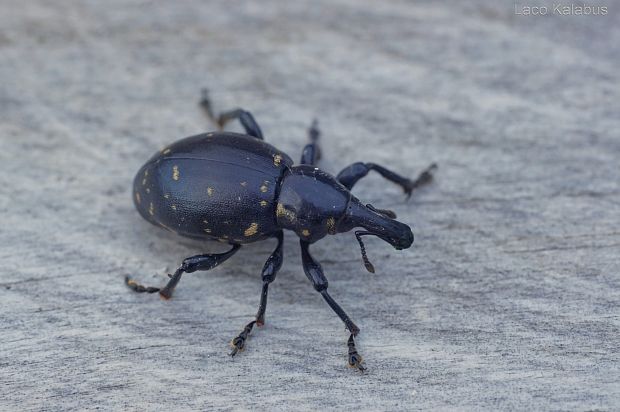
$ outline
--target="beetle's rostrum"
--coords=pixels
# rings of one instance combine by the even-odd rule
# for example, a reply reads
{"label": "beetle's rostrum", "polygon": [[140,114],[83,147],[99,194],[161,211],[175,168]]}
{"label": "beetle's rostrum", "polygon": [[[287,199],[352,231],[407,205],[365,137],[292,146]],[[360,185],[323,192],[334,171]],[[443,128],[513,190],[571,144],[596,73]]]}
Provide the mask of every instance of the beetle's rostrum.
{"label": "beetle's rostrum", "polygon": [[371,170],[402,187],[408,196],[417,187],[430,181],[435,165],[431,165],[416,180],[410,180],[376,164],[357,162],[345,168],[335,177],[315,167],[320,155],[318,143],[320,133],[315,120],[309,130],[310,142],[303,149],[300,165],[295,165],[289,156],[263,140],[262,131],[250,113],[239,108],[214,117],[208,95],[204,92],[201,104],[206,113],[221,128],[230,120],[239,119],[247,134],[224,132],[205,133],[180,140],[156,153],[138,172],[134,180],[133,191],[134,204],[141,215],[152,224],[186,237],[217,240],[230,245],[231,249],[224,253],[196,255],[185,259],[164,288],[145,287],[126,277],[126,284],[137,292],[158,293],[165,298],[170,298],[183,273],[212,269],[232,256],[245,244],[272,238],[277,238],[277,246],[264,265],[262,272],[263,285],[257,315],[232,341],[232,356],[243,350],[254,325],[264,325],[268,289],[282,265],[283,230],[292,230],[300,239],[304,272],[315,288],[341,319],[351,334],[347,343],[349,350],[349,366],[364,370],[353,338],[360,330],[327,292],[328,283],[321,266],[310,254],[308,246],[328,235],[340,234],[359,228],[355,233],[366,269],[374,273],[374,267],[368,259],[361,236],[375,235],[399,250],[409,248],[413,241],[413,234],[409,226],[396,220],[393,212],[366,205],[350,193],[353,186]]}

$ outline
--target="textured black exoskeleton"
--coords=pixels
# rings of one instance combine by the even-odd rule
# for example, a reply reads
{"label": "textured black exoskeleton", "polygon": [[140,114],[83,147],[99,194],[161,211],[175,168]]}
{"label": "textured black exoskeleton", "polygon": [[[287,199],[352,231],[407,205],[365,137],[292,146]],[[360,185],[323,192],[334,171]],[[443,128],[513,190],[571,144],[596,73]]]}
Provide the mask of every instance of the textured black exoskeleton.
{"label": "textured black exoskeleton", "polygon": [[136,174],[133,189],[134,203],[140,214],[151,223],[185,237],[218,240],[232,246],[226,253],[197,255],[185,259],[164,288],[145,287],[126,277],[126,284],[137,292],[158,293],[164,298],[170,298],[183,273],[212,269],[234,255],[244,244],[272,238],[277,238],[277,246],[266,262],[262,271],[263,286],[257,315],[232,342],[232,356],[244,349],[246,340],[254,325],[262,326],[264,322],[268,290],[282,264],[283,229],[293,230],[300,239],[304,272],[315,288],[345,324],[350,333],[348,362],[350,366],[364,370],[353,338],[360,330],[327,292],[328,283],[321,266],[310,254],[308,246],[329,234],[333,235],[357,228],[364,228],[355,232],[367,271],[374,272],[374,268],[367,258],[361,236],[375,235],[399,250],[409,248],[414,240],[410,227],[397,221],[394,213],[361,203],[350,191],[355,184],[372,170],[402,187],[408,196],[417,187],[431,180],[434,163],[415,180],[411,180],[373,163],[355,163],[345,168],[335,177],[314,166],[321,155],[318,144],[319,132],[315,121],[309,129],[310,143],[304,147],[300,164],[296,166],[288,155],[265,142],[260,128],[249,112],[239,109],[214,116],[206,90],[200,103],[207,115],[222,128],[230,120],[239,119],[247,134],[216,132],[198,135],[179,140],[154,155]]}

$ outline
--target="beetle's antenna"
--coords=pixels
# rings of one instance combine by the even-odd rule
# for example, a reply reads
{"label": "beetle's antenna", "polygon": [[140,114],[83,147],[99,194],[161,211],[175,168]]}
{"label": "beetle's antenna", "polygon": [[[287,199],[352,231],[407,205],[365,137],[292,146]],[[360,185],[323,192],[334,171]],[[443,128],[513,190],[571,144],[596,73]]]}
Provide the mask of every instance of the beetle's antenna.
{"label": "beetle's antenna", "polygon": [[366,270],[371,273],[375,273],[375,271],[374,267],[367,257],[365,246],[361,238],[361,236],[366,235],[372,235],[372,233],[371,232],[363,231],[356,231],[355,234],[357,240],[360,246],[361,250],[362,257]]}

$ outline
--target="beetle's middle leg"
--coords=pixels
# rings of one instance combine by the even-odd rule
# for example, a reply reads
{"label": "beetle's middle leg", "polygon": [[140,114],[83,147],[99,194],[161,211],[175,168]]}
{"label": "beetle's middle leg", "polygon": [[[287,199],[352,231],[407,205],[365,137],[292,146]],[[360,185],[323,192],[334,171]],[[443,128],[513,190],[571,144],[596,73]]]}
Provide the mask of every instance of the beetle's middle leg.
{"label": "beetle's middle leg", "polygon": [[221,130],[230,120],[238,119],[245,130],[246,134],[257,138],[263,140],[263,135],[259,126],[251,113],[240,108],[221,113],[219,116],[215,116],[207,89],[202,89],[202,97],[200,101],[200,105],[203,109],[208,117],[214,122],[216,123]]}
{"label": "beetle's middle leg", "polygon": [[432,180],[432,173],[438,166],[434,163],[428,167],[414,180],[402,176],[382,166],[372,163],[356,162],[343,169],[337,176],[338,181],[350,190],[359,180],[367,175],[369,171],[373,170],[377,172],[386,179],[397,184],[402,187],[408,197],[410,197],[414,189],[428,183]]}
{"label": "beetle's middle leg", "polygon": [[362,358],[358,353],[356,349],[354,338],[359,332],[359,328],[355,324],[334,299],[327,293],[328,281],[324,275],[321,265],[309,254],[309,243],[302,240],[300,241],[302,256],[302,261],[305,274],[312,283],[316,291],[320,293],[330,307],[341,319],[351,334],[347,342],[348,350],[348,363],[350,367],[358,368],[361,371],[366,370],[362,364]]}
{"label": "beetle's middle leg", "polygon": [[240,249],[240,245],[235,244],[229,251],[219,254],[206,254],[189,257],[183,260],[182,265],[177,269],[173,275],[169,275],[170,279],[166,286],[163,288],[150,287],[144,286],[134,281],[128,275],[125,279],[126,285],[136,292],[143,293],[152,293],[159,292],[160,296],[166,299],[170,298],[183,273],[190,273],[201,270],[208,270],[212,269],[228,259]]}
{"label": "beetle's middle leg", "polygon": [[283,231],[278,231],[275,236],[278,242],[276,248],[266,261],[262,271],[262,279],[263,283],[260,302],[258,311],[254,320],[247,324],[242,331],[234,338],[231,341],[232,350],[230,355],[235,356],[240,351],[244,349],[246,340],[254,325],[260,326],[264,325],[265,314],[267,302],[268,288],[270,283],[274,281],[277,273],[281,267],[283,262]]}

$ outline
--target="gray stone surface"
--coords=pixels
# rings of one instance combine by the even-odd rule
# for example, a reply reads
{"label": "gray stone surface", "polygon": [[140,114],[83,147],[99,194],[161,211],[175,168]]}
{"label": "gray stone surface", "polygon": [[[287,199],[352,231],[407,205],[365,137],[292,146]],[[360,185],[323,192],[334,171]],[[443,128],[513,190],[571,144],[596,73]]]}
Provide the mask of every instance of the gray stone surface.
{"label": "gray stone surface", "polygon": [[[251,409],[474,410],[484,409],[577,410],[620,408],[620,284],[618,259],[620,248],[620,5],[610,2],[607,16],[514,16],[514,2],[423,2],[333,1],[230,3],[118,1],[0,2],[0,327],[0,410],[122,409],[127,410]],[[296,238],[286,234],[285,264],[271,291],[266,327],[254,333],[245,352],[231,361],[226,344],[255,313],[260,289],[259,271],[274,244],[252,244],[217,270],[185,276],[171,301],[130,293],[121,280],[128,273],[149,284],[162,284],[183,257],[219,248],[175,237],[142,221],[131,204],[130,184],[134,173],[148,156],[168,142],[210,128],[195,104],[200,86],[209,86],[219,109],[239,105],[253,110],[269,141],[298,158],[310,119],[318,116],[323,131],[324,169],[333,172],[355,160],[375,161],[412,176],[433,160],[441,164],[437,181],[406,202],[399,190],[372,175],[355,189],[356,196],[379,207],[394,208],[402,221],[413,224],[417,243],[400,253],[377,239],[366,243],[378,274],[365,273],[353,235],[328,238],[312,248],[331,281],[330,291],[362,328],[358,343],[369,370],[365,376],[345,368],[346,335],[342,325],[304,278]]]}

